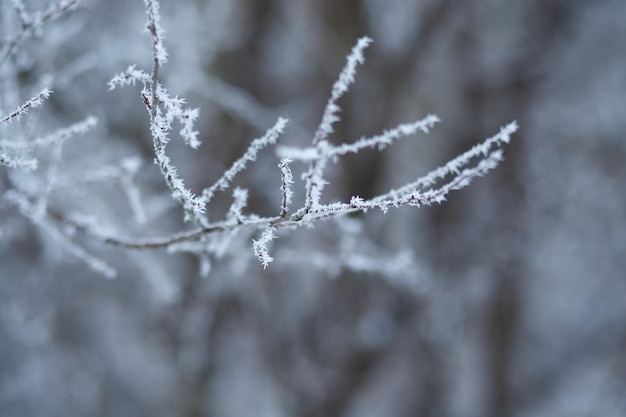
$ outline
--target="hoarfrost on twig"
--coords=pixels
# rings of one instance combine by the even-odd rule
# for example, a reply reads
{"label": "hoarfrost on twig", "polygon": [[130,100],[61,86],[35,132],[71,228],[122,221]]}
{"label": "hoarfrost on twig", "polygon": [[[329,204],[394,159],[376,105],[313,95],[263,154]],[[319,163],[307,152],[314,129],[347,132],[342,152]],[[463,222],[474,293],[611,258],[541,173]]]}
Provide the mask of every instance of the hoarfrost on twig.
{"label": "hoarfrost on twig", "polygon": [[[185,220],[195,224],[190,229],[159,238],[130,238],[118,235],[113,229],[56,211],[48,206],[48,195],[56,188],[78,185],[56,174],[63,142],[68,137],[85,132],[95,124],[95,118],[89,117],[82,122],[29,142],[0,141],[0,166],[35,169],[38,160],[26,156],[33,148],[54,145],[53,160],[48,169],[50,178],[39,196],[17,190],[12,201],[21,208],[24,215],[53,235],[73,253],[92,267],[108,275],[113,274],[102,263],[77,247],[59,231],[67,227],[85,234],[101,242],[123,248],[144,249],[164,248],[172,252],[190,252],[200,257],[203,275],[211,269],[211,257],[223,257],[235,236],[248,238],[260,231],[260,236],[252,241],[252,250],[265,269],[273,260],[268,247],[279,229],[311,227],[320,220],[345,216],[351,213],[376,209],[386,213],[389,209],[404,206],[421,206],[444,202],[450,192],[466,187],[474,178],[485,175],[503,160],[503,147],[518,128],[515,122],[503,127],[500,132],[434,170],[406,184],[370,199],[354,196],[346,202],[324,202],[324,189],[327,182],[323,173],[330,162],[337,162],[345,155],[358,153],[366,149],[382,150],[401,139],[428,133],[439,121],[438,116],[432,115],[388,129],[379,134],[336,145],[328,141],[341,110],[339,102],[355,81],[358,65],[364,63],[364,51],[374,41],[367,37],[360,38],[347,56],[345,65],[333,85],[319,124],[313,135],[310,146],[297,148],[281,145],[275,151],[281,159],[278,165],[280,177],[280,199],[275,205],[276,215],[264,216],[247,212],[249,192],[235,185],[236,176],[249,169],[249,162],[256,161],[260,150],[277,144],[278,138],[285,133],[287,119],[281,117],[260,137],[252,141],[244,153],[210,185],[206,186],[197,194],[185,184],[168,153],[168,145],[175,129],[184,143],[195,150],[202,144],[195,126],[200,110],[186,107],[185,99],[170,94],[159,78],[159,71],[168,59],[158,0],[144,0],[152,54],[151,70],[147,71],[132,65],[111,79],[108,84],[110,90],[139,83],[141,87],[140,96],[147,111],[155,161],[173,199],[182,206]],[[85,183],[97,178],[119,181],[126,195],[135,219],[140,224],[147,220],[134,178],[140,164],[130,158],[117,165],[80,178]],[[41,22],[74,5],[75,1],[58,1],[43,15],[29,14],[20,0],[14,0],[17,17],[27,32],[33,29],[37,21]],[[218,193],[233,186],[232,203],[222,220],[208,219],[207,207]],[[19,119],[49,97],[51,91],[44,89],[7,115],[0,117],[0,127]],[[389,270],[383,263],[358,254],[350,254],[343,263],[354,270]],[[304,165],[301,171],[303,201],[298,209],[291,209],[294,197],[293,165]],[[20,39],[6,45],[0,54],[0,65]]]}

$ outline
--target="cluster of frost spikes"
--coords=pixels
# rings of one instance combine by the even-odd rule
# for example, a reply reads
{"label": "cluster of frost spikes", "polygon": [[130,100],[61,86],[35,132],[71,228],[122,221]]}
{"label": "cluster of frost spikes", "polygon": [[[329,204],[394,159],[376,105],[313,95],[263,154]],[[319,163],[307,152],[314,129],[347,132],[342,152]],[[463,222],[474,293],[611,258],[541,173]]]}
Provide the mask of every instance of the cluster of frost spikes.
{"label": "cluster of frost spikes", "polygon": [[[324,170],[328,163],[338,161],[342,156],[369,148],[381,150],[398,140],[421,132],[428,133],[440,119],[432,114],[414,122],[403,124],[372,137],[364,137],[350,144],[332,145],[327,138],[333,133],[333,126],[339,119],[339,100],[349,89],[355,78],[357,66],[364,62],[363,52],[373,41],[366,37],[359,39],[347,58],[347,62],[333,86],[319,126],[313,137],[311,147],[303,148],[278,147],[282,199],[277,204],[278,215],[267,217],[244,213],[248,192],[236,187],[233,197],[234,201],[224,220],[212,221],[206,215],[206,207],[217,193],[230,187],[236,175],[247,169],[247,162],[255,160],[259,150],[275,143],[284,130],[288,120],[281,118],[260,138],[254,140],[243,155],[215,182],[197,195],[187,188],[167,156],[166,149],[173,123],[177,122],[181,126],[180,135],[193,149],[200,145],[193,123],[198,116],[198,110],[183,109],[184,100],[169,95],[158,79],[158,71],[166,60],[167,53],[163,44],[164,33],[160,26],[159,5],[157,0],[144,0],[148,19],[147,28],[152,40],[152,72],[148,73],[131,66],[125,72],[115,76],[109,83],[110,89],[139,82],[144,86],[141,94],[149,116],[155,154],[155,163],[159,166],[173,197],[183,206],[186,220],[193,220],[197,228],[173,235],[155,239],[132,239],[100,234],[86,228],[86,232],[108,243],[129,248],[165,248],[169,250],[195,253],[208,265],[208,256],[221,256],[225,251],[225,245],[241,230],[262,230],[260,237],[252,241],[253,251],[265,268],[273,259],[269,253],[268,245],[275,237],[279,229],[312,225],[314,221],[372,209],[379,209],[386,213],[392,207],[429,205],[443,202],[451,191],[465,187],[476,177],[484,175],[498,165],[503,159],[502,144],[509,142],[510,135],[518,129],[515,121],[501,129],[499,133],[435,170],[399,188],[369,200],[354,195],[349,202],[322,203],[322,193],[325,185]],[[293,176],[290,164],[295,161],[308,165],[302,175],[305,199],[302,207],[288,214],[293,195]]]}

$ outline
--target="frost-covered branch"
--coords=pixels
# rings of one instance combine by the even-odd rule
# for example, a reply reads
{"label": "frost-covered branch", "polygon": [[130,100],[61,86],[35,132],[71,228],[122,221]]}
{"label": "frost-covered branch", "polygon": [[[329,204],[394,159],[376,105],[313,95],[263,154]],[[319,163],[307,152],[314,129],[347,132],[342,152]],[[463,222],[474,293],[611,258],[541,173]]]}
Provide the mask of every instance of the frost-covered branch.
{"label": "frost-covered branch", "polygon": [[350,86],[355,80],[356,70],[357,64],[363,64],[364,60],[363,51],[374,41],[367,37],[361,37],[358,41],[347,58],[346,64],[332,88],[331,96],[325,108],[321,122],[313,138],[313,146],[327,139],[329,134],[333,132],[333,124],[341,119],[336,114],[341,110],[337,102],[348,90]]}
{"label": "frost-covered branch", "polygon": [[[197,135],[191,128],[198,111],[187,112],[182,110],[183,99],[170,98],[154,76],[166,58],[162,42],[162,31],[158,25],[158,2],[145,0],[153,49],[153,69],[150,75],[133,67],[111,79],[110,87],[133,84],[138,81],[145,85],[141,95],[150,114],[150,126],[155,145],[156,161],[173,193],[174,198],[184,204],[186,219],[193,218],[200,227],[193,230],[157,239],[134,239],[102,234],[84,225],[85,231],[108,243],[123,247],[146,248],[173,248],[177,251],[189,251],[199,255],[216,253],[216,247],[223,251],[223,244],[217,244],[209,236],[215,234],[224,242],[240,230],[263,230],[259,238],[253,241],[253,251],[265,268],[273,260],[266,245],[275,238],[279,229],[308,226],[319,220],[337,217],[360,211],[376,209],[386,212],[391,208],[406,206],[420,206],[443,202],[451,191],[465,187],[476,177],[481,176],[494,169],[503,158],[501,149],[494,149],[509,141],[510,135],[518,128],[515,123],[508,125],[498,134],[417,180],[369,200],[354,196],[349,202],[324,204],[321,199],[324,186],[323,172],[329,161],[336,162],[341,156],[358,153],[369,148],[381,150],[398,140],[421,132],[428,133],[440,119],[433,114],[411,123],[402,124],[373,137],[363,137],[353,143],[334,145],[327,141],[340,112],[338,100],[347,92],[355,77],[357,64],[364,62],[363,51],[373,41],[366,37],[359,40],[348,56],[346,64],[333,86],[319,126],[314,135],[311,147],[301,148],[279,147],[277,153],[283,158],[279,164],[281,180],[281,198],[278,215],[266,217],[243,213],[248,197],[247,191],[237,188],[233,194],[233,202],[223,221],[211,221],[203,215],[205,208],[213,199],[217,192],[229,188],[237,175],[248,168],[247,162],[256,160],[259,150],[274,144],[286,125],[286,119],[281,118],[261,138],[253,140],[244,154],[211,185],[206,187],[197,198],[176,175],[176,167],[172,165],[165,151],[172,122],[176,119],[184,126],[180,133],[183,138]],[[302,175],[304,182],[304,201],[301,208],[288,215],[288,208],[293,197],[293,176],[290,164],[292,160],[305,163],[309,166]],[[182,114],[188,115],[188,125],[179,119]],[[437,181],[448,178],[447,182],[437,185]],[[477,158],[476,164],[470,167],[470,162]]]}
{"label": "frost-covered branch", "polygon": [[45,215],[38,206],[32,199],[25,195],[16,191],[11,191],[4,194],[4,199],[14,204],[19,209],[23,216],[27,218],[54,241],[55,243],[60,244],[63,249],[84,263],[91,269],[101,275],[108,278],[115,278],[118,273],[115,269],[102,260],[88,252],[80,246],[74,243],[68,235],[67,230],[62,228],[63,224],[58,222],[55,218]]}
{"label": "frost-covered branch", "polygon": [[177,169],[172,163],[166,152],[166,147],[170,140],[169,135],[174,121],[178,122],[181,127],[179,133],[187,145],[195,149],[199,147],[198,132],[194,130],[194,122],[198,116],[198,110],[182,108],[186,101],[177,97],[171,97],[158,81],[158,70],[167,60],[167,52],[163,44],[164,32],[160,25],[159,3],[155,0],[144,0],[148,20],[147,28],[151,36],[153,64],[151,75],[139,70],[134,66],[130,66],[127,71],[114,77],[109,83],[109,89],[112,90],[119,86],[134,84],[138,81],[143,84],[142,97],[150,118],[150,128],[155,155],[155,162],[159,167],[174,199],[182,204],[185,211],[185,219],[198,218],[205,210],[202,200],[187,188],[183,180],[178,176]]}
{"label": "frost-covered branch", "polygon": [[37,169],[38,165],[37,159],[33,158],[26,158],[22,156],[14,156],[0,149],[0,166],[5,166],[9,168],[18,169],[33,170]]}
{"label": "frost-covered branch", "polygon": [[274,259],[270,255],[267,246],[276,236],[272,227],[268,226],[264,231],[261,236],[259,240],[253,240],[253,249],[255,254],[265,269]]}
{"label": "frost-covered branch", "polygon": [[167,60],[167,51],[163,45],[164,31],[161,27],[160,22],[160,12],[159,14],[160,5],[157,0],[144,0],[148,20],[147,29],[151,35],[152,45],[152,54],[153,62],[151,79],[152,83],[151,93],[152,118],[156,118],[157,103],[158,73],[159,69]]}
{"label": "frost-covered branch", "polygon": [[35,139],[25,143],[6,140],[0,140],[0,148],[26,151],[31,150],[37,147],[42,148],[58,142],[62,142],[72,137],[72,136],[84,134],[97,125],[97,118],[90,116],[84,120],[64,128],[59,129],[52,133]]}
{"label": "frost-covered branch", "polygon": [[416,134],[419,130],[427,134],[440,119],[434,115],[428,115],[427,117],[414,123],[404,124],[400,125],[381,134],[370,138],[362,138],[352,144],[345,144],[335,147],[330,148],[329,157],[334,158],[351,153],[357,153],[362,150],[368,148],[376,148],[381,151],[388,145],[392,144],[393,141],[398,139]]}
{"label": "frost-covered branch", "polygon": [[285,218],[287,214],[288,208],[291,203],[293,196],[293,192],[292,188],[293,182],[293,175],[288,163],[292,162],[289,158],[285,158],[280,161],[279,165],[278,165],[281,171],[281,187],[282,200],[280,217]]}
{"label": "frost-covered branch", "polygon": [[[35,140],[17,142],[4,139],[0,141],[0,165],[4,165],[12,168],[20,168],[32,170],[38,168],[38,160],[27,156],[27,152],[31,152],[36,148],[44,148],[53,145],[59,146],[66,140],[76,135],[80,135],[85,133],[96,125],[97,119],[91,116],[83,121],[58,130],[48,135],[34,139]],[[27,111],[24,110],[14,118],[18,119]],[[19,107],[25,109],[32,100]],[[34,105],[30,105],[30,108],[38,106],[40,103]]]}
{"label": "frost-covered branch", "polygon": [[[329,147],[327,139],[329,134],[333,132],[333,124],[339,120],[337,113],[341,110],[337,102],[348,90],[355,78],[357,64],[362,64],[364,60],[363,52],[373,40],[367,37],[362,37],[356,44],[347,58],[347,62],[333,86],[330,98],[325,108],[321,122],[313,138],[313,145],[316,149],[318,154],[323,154],[325,150]],[[318,205],[322,190],[326,182],[323,178],[323,172],[326,162],[326,158],[315,158],[310,162],[308,171],[302,175],[305,182],[305,212],[309,211],[317,205]]]}
{"label": "frost-covered branch", "polygon": [[58,1],[52,4],[44,12],[28,13],[25,6],[21,0],[13,0],[15,12],[21,25],[21,30],[13,37],[4,42],[0,51],[0,67],[4,64],[11,55],[23,40],[40,32],[43,24],[48,21],[54,19],[75,8],[78,4],[80,0],[64,0]]}
{"label": "frost-covered branch", "polygon": [[491,152],[492,147],[500,146],[509,143],[510,137],[518,128],[517,122],[513,122],[500,129],[499,133],[479,144],[440,167],[419,178],[413,182],[407,184],[402,187],[375,198],[374,200],[379,201],[387,199],[394,199],[418,189],[435,184],[439,180],[443,179],[449,175],[459,175],[461,169],[469,163],[472,159],[480,156],[485,157]]}
{"label": "frost-covered branch", "polygon": [[204,189],[200,200],[203,205],[209,204],[216,192],[227,189],[236,175],[246,169],[248,161],[255,161],[259,151],[270,145],[274,145],[280,134],[282,134],[287,123],[287,119],[279,118],[275,125],[270,129],[260,138],[253,140],[246,151],[243,156],[236,160],[228,170],[212,185]]}
{"label": "frost-covered branch", "polygon": [[20,120],[23,116],[27,114],[29,110],[37,107],[41,105],[43,101],[49,98],[52,91],[44,87],[39,93],[35,95],[30,99],[22,104],[15,110],[4,117],[0,118],[0,125],[4,125],[8,124],[14,120]]}

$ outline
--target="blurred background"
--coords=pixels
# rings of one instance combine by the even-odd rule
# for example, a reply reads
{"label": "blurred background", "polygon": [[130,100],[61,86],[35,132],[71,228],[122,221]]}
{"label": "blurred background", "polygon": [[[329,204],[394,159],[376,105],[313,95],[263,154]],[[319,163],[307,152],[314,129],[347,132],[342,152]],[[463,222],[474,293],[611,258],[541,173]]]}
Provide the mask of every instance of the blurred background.
{"label": "blurred background", "polygon": [[[347,200],[354,195],[370,197],[411,181],[517,120],[521,128],[505,151],[505,163],[437,207],[396,209],[385,215],[374,212],[279,235],[270,251],[277,261],[264,270],[251,251],[252,233],[236,236],[221,259],[212,259],[209,277],[200,277],[198,259],[190,255],[109,248],[76,233],[73,242],[118,269],[118,279],[106,280],[73,257],[42,227],[34,225],[4,198],[0,203],[0,415],[11,416],[407,416],[467,417],[626,416],[626,105],[626,1],[528,0],[520,2],[493,0],[162,0],[163,26],[170,58],[160,77],[169,91],[202,110],[198,126],[203,144],[198,152],[173,141],[168,150],[186,183],[197,192],[212,182],[282,115],[290,120],[282,145],[307,147],[320,120],[332,85],[357,39],[365,34],[375,39],[349,93],[341,100],[342,114],[332,141],[349,142],[434,113],[443,120],[430,134],[406,139],[381,152],[367,151],[342,161],[329,169],[325,201]],[[5,114],[45,85],[55,91],[49,102],[19,123],[0,129],[0,138],[35,137],[95,115],[99,120],[95,131],[67,141],[60,164],[46,163],[49,152],[43,149],[39,171],[28,174],[1,167],[0,193],[5,195],[13,184],[40,191],[54,168],[57,187],[49,193],[50,206],[60,212],[93,216],[110,230],[134,236],[162,236],[185,228],[180,208],[171,200],[153,159],[147,116],[137,86],[109,92],[106,83],[130,64],[150,70],[150,40],[144,31],[146,15],[140,0],[84,0],[78,9],[44,25],[38,35],[25,39],[0,69],[0,113]],[[280,210],[278,158],[269,148],[235,183],[250,190],[249,212],[272,216]],[[46,9],[52,1],[0,1],[1,48],[20,30],[15,4],[32,11]],[[143,208],[132,207],[118,177],[97,172],[128,163],[143,163],[131,181],[139,192]],[[213,219],[221,218],[232,200],[227,192],[208,212]],[[351,260],[358,255],[372,261],[369,270],[359,270]],[[304,167],[293,164],[296,181]]]}

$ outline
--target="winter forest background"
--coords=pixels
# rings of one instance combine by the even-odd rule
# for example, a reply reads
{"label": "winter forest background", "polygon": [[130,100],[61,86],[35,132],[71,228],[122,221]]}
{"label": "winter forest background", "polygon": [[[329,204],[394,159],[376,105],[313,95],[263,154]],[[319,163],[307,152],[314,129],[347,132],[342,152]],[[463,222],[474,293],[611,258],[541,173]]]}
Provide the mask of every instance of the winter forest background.
{"label": "winter forest background", "polygon": [[[622,416],[626,414],[626,98],[626,1],[502,0],[161,0],[161,14],[169,60],[159,71],[159,82],[200,112],[195,126],[203,145],[191,150],[174,131],[167,152],[187,186],[197,193],[217,179],[282,116],[291,120],[278,140],[280,146],[309,147],[334,83],[359,37],[373,38],[351,88],[338,102],[342,109],[330,140],[347,144],[433,113],[442,119],[428,134],[419,133],[380,150],[367,149],[326,166],[325,203],[372,197],[408,183],[491,136],[514,119],[520,124],[498,167],[439,205],[372,210],[279,233],[267,248],[274,260],[265,270],[252,249],[264,230],[254,229],[211,242],[211,256],[189,254],[197,247],[137,250],[108,245],[84,232],[90,228],[145,238],[169,235],[190,228],[154,162],[152,139],[140,83],[109,92],[108,82],[131,65],[150,73],[152,59],[145,7],[141,0],[74,1],[0,0],[0,118],[9,115],[45,88],[54,91],[40,105],[0,126],[0,416],[459,416]],[[273,145],[260,153],[211,204],[210,213],[218,218],[231,215],[234,187],[249,190],[245,212],[274,217],[281,209],[279,157]],[[301,206],[303,162],[294,161],[294,207]]]}

